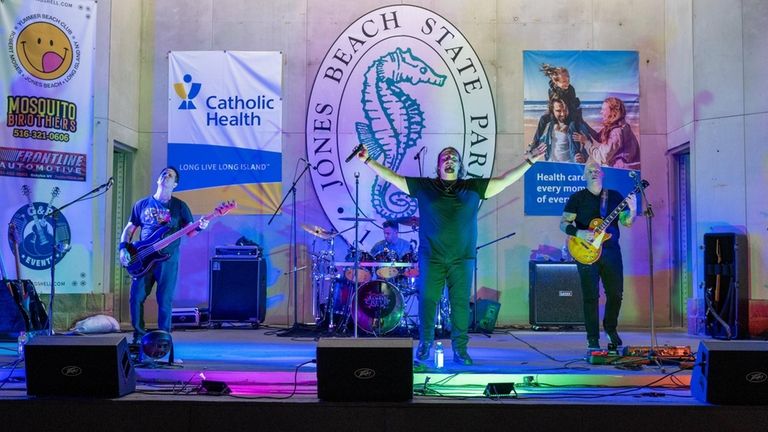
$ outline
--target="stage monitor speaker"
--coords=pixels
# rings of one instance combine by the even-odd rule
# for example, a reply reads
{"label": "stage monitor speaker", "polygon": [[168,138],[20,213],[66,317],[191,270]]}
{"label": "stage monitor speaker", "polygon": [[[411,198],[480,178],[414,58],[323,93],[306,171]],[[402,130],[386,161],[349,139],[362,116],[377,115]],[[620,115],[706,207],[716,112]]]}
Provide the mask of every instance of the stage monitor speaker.
{"label": "stage monitor speaker", "polygon": [[584,325],[582,295],[578,270],[575,263],[543,261],[529,261],[529,320],[530,324],[539,326],[544,325]]}
{"label": "stage monitor speaker", "polygon": [[706,233],[704,237],[704,273],[705,298],[709,308],[705,320],[705,330],[706,334],[718,339],[736,339],[748,337],[748,308],[749,290],[747,270],[747,252],[748,248],[746,236],[742,234],[732,233]]}
{"label": "stage monitor speaker", "polygon": [[700,341],[690,385],[692,395],[701,402],[717,404],[748,405],[768,404],[768,344],[764,341],[712,341]]}
{"label": "stage monitor speaker", "polygon": [[486,299],[479,299],[476,305],[478,320],[476,326],[477,330],[487,333],[491,333],[494,331],[500,308],[500,303]]}
{"label": "stage monitor speaker", "polygon": [[209,318],[211,322],[249,322],[257,324],[264,321],[266,308],[266,262],[261,257],[253,256],[214,256],[210,262]]}
{"label": "stage monitor speaker", "polygon": [[126,337],[106,336],[36,336],[25,345],[25,365],[28,395],[37,396],[79,396],[113,398],[120,397],[135,391],[136,381],[135,370],[131,364]]}
{"label": "stage monitor speaker", "polygon": [[412,399],[413,389],[413,339],[396,338],[358,339],[324,338],[317,342],[317,377],[318,399],[326,401],[406,401]]}

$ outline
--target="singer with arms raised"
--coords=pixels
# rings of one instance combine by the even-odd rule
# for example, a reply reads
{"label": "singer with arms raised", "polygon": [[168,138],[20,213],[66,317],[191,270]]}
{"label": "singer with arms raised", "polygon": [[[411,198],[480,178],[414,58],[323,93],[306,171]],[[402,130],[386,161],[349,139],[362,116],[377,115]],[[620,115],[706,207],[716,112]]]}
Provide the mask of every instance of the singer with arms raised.
{"label": "singer with arms raised", "polygon": [[417,359],[423,361],[429,357],[435,334],[436,308],[444,287],[448,287],[451,312],[453,361],[460,364],[471,365],[473,361],[467,351],[470,314],[470,296],[473,266],[476,253],[478,208],[480,201],[494,196],[522,177],[526,170],[542,157],[545,148],[541,145],[531,153],[526,153],[523,161],[500,177],[466,179],[461,154],[454,147],[446,147],[439,153],[436,168],[438,178],[414,177],[404,177],[370,158],[365,147],[358,147],[357,157],[382,178],[404,192],[417,199],[420,219],[418,261],[420,275],[419,294],[420,341],[416,354]]}
{"label": "singer with arms raised", "polygon": [[[188,206],[184,201],[172,196],[173,190],[178,186],[179,176],[178,170],[173,167],[165,167],[156,180],[157,187],[155,193],[136,202],[133,207],[130,220],[122,232],[119,250],[120,261],[125,267],[131,258],[126,248],[137,229],[141,228],[140,237],[141,241],[147,239],[157,230],[164,226],[170,226],[169,234],[175,232],[193,222],[193,217]],[[170,255],[170,259],[154,264],[146,274],[133,280],[130,292],[130,313],[134,334],[133,343],[139,343],[146,331],[144,319],[144,302],[151,292],[153,285],[157,284],[156,296],[158,305],[158,326],[160,330],[171,332],[172,300],[176,285],[178,272],[178,253],[180,240],[176,240],[162,251]],[[208,226],[208,220],[201,218],[198,228],[191,230],[188,236],[193,237]]]}
{"label": "singer with arms raised", "polygon": [[625,201],[626,207],[604,231],[611,236],[602,245],[602,251],[598,259],[591,264],[577,263],[582,292],[586,334],[589,351],[600,349],[599,312],[599,291],[598,282],[602,280],[606,298],[603,326],[611,343],[618,347],[623,344],[617,332],[618,318],[621,306],[623,293],[623,269],[622,256],[619,244],[619,223],[627,227],[632,225],[636,211],[636,199],[634,193],[625,198],[617,191],[603,188],[604,173],[600,164],[590,159],[585,165],[584,172],[587,187],[573,194],[566,203],[560,223],[560,230],[567,234],[589,242],[594,240],[595,232],[589,229],[592,221],[597,218],[604,218]]}

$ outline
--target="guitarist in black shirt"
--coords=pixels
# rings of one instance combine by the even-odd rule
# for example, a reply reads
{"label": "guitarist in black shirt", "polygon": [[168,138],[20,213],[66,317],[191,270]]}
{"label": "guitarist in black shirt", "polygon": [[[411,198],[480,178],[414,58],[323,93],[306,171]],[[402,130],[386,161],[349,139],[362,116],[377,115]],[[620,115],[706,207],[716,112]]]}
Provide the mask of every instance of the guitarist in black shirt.
{"label": "guitarist in black shirt", "polygon": [[[169,233],[175,232],[194,222],[190,209],[184,201],[172,196],[173,190],[177,187],[179,179],[178,170],[172,166],[162,170],[156,181],[157,187],[155,193],[136,202],[133,207],[130,220],[122,232],[119,253],[121,263],[127,267],[131,259],[130,242],[136,230],[140,229],[140,240],[146,240],[161,229],[170,228]],[[151,292],[153,285],[157,284],[156,296],[158,305],[158,328],[170,332],[171,328],[172,301],[178,274],[178,252],[180,240],[176,240],[161,251],[170,256],[167,260],[152,263],[147,272],[133,279],[130,292],[130,308],[131,320],[134,331],[134,343],[139,343],[146,331],[144,319],[144,302]],[[192,229],[187,235],[193,237],[208,226],[208,220],[201,218],[196,229]]]}
{"label": "guitarist in black shirt", "polygon": [[[590,160],[585,166],[584,174],[587,184],[586,188],[573,194],[566,203],[560,224],[560,229],[567,234],[576,238],[569,241],[569,249],[577,263],[582,291],[585,323],[589,351],[600,349],[599,312],[599,281],[602,280],[606,298],[603,326],[611,343],[620,346],[622,341],[617,332],[618,319],[623,293],[623,267],[621,251],[619,244],[619,223],[627,227],[632,225],[636,211],[636,199],[634,194],[630,194],[625,200],[618,191],[603,188],[603,180],[604,174],[600,164]],[[597,229],[604,219],[612,219],[607,215],[620,211],[602,232]],[[590,250],[580,251],[580,246],[572,246],[591,242]]]}

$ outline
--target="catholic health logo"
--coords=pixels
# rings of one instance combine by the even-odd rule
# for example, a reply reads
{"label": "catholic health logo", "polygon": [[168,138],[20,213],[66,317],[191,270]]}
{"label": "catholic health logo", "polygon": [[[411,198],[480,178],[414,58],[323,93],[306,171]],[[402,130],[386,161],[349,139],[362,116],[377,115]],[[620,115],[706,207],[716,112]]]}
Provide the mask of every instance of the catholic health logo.
{"label": "catholic health logo", "polygon": [[47,14],[32,14],[18,20],[11,33],[7,44],[11,63],[17,72],[29,82],[39,87],[48,88],[55,88],[68,82],[76,75],[80,62],[80,48],[71,28],[58,17]]}
{"label": "catholic health logo", "polygon": [[[479,57],[461,32],[443,17],[427,9],[410,5],[393,5],[371,11],[354,22],[337,38],[324,57],[315,78],[307,110],[306,143],[310,163],[317,168],[311,171],[314,187],[325,212],[339,232],[351,227],[349,218],[355,216],[356,184],[362,217],[373,220],[362,223],[359,238],[365,239],[367,233],[378,229],[384,220],[417,217],[417,202],[380,178],[356,159],[345,164],[347,157],[360,142],[374,159],[401,175],[435,177],[437,156],[443,147],[452,146],[462,152],[467,175],[471,177],[490,177],[494,160],[496,127],[495,110],[490,86]],[[353,231],[347,231],[347,239],[354,239]],[[415,232],[403,236],[415,239]]]}
{"label": "catholic health logo", "polygon": [[[183,82],[174,83],[173,87],[176,94],[182,100],[178,108],[180,110],[192,110],[196,109],[196,105],[194,104],[193,100],[199,93],[202,87],[201,83],[192,82],[192,76],[186,73],[183,77]],[[189,90],[187,90],[187,86],[189,86]]]}

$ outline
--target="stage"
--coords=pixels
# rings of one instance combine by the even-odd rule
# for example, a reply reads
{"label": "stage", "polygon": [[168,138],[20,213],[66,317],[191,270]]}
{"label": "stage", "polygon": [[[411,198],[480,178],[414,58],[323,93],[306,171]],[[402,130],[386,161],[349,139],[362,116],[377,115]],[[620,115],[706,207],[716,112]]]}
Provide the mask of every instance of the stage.
{"label": "stage", "polygon": [[[31,430],[159,430],[166,431],[237,430],[245,426],[271,431],[290,430],[376,431],[435,430],[538,430],[583,431],[603,428],[625,430],[679,430],[683,429],[768,430],[768,416],[763,407],[711,405],[699,402],[690,395],[691,363],[665,359],[662,365],[644,358],[610,358],[609,364],[593,364],[586,360],[584,332],[556,329],[545,331],[519,330],[498,330],[491,335],[471,334],[470,351],[476,365],[462,366],[451,362],[450,340],[442,340],[446,348],[446,365],[439,371],[431,361],[415,364],[412,402],[326,402],[317,399],[316,352],[318,334],[311,332],[283,338],[277,328],[226,327],[219,329],[174,330],[175,361],[173,365],[160,363],[137,366],[137,391],[118,399],[26,397],[24,363],[14,367],[16,344],[8,341],[0,343],[0,383],[0,424]],[[701,339],[676,330],[664,329],[657,331],[658,347],[690,347],[695,353]],[[488,383],[513,383],[518,397],[488,398],[482,394]],[[226,382],[232,394],[220,396],[199,394],[202,380]],[[650,334],[644,331],[622,331],[623,342],[629,346],[650,346]],[[85,338],[93,336],[58,336],[62,338]]]}

